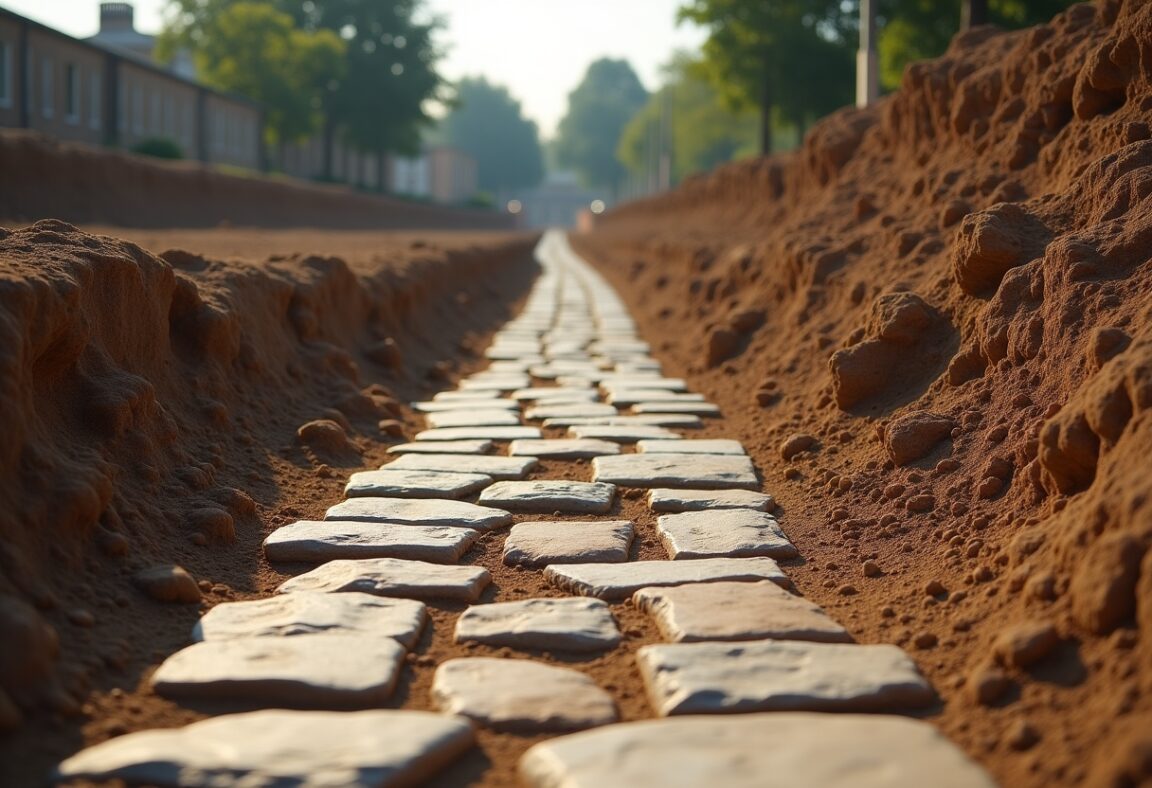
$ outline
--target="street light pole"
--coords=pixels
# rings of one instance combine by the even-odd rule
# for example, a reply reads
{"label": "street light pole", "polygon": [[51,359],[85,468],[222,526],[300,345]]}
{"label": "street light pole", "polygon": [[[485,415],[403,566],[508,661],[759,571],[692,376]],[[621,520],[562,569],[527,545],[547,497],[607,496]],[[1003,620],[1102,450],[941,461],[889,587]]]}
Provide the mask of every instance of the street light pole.
{"label": "street light pole", "polygon": [[859,45],[857,56],[857,69],[856,102],[857,107],[865,107],[875,102],[879,94],[878,61],[875,36],[876,10],[876,0],[861,0],[860,11],[860,22]]}

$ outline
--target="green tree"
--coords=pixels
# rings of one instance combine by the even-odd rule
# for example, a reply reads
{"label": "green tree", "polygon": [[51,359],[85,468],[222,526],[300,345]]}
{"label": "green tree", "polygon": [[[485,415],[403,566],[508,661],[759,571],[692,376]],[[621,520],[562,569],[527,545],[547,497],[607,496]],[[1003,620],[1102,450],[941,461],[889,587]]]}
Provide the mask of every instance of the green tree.
{"label": "green tree", "polygon": [[568,111],[558,126],[554,149],[558,163],[577,172],[586,186],[603,188],[615,191],[626,172],[616,157],[616,151],[623,129],[636,112],[645,104],[648,95],[628,61],[601,58],[590,65],[581,83],[569,95]]}
{"label": "green tree", "polygon": [[291,17],[267,3],[242,1],[229,3],[215,3],[211,12],[199,16],[181,12],[173,16],[157,42],[157,57],[168,60],[182,47],[191,50],[200,80],[214,87],[246,96],[260,103],[265,108],[265,140],[274,145],[298,141],[319,130],[322,118],[319,110],[321,97],[328,82],[341,77],[344,71],[345,46],[338,36],[327,30],[308,32],[296,28]]}
{"label": "green tree", "polygon": [[536,124],[522,116],[520,105],[504,87],[492,84],[481,78],[464,78],[456,86],[456,105],[441,124],[440,135],[445,143],[469,153],[477,162],[479,187],[489,193],[511,189],[536,186],[543,176],[543,157]]}
{"label": "green tree", "polygon": [[851,101],[854,82],[855,21],[848,12],[849,4],[836,0],[690,0],[678,10],[680,21],[689,21],[708,29],[700,70],[713,82],[733,109],[756,108],[760,113],[760,148],[765,154],[773,149],[773,116],[776,111],[795,125],[801,133],[809,122]]}
{"label": "green tree", "polygon": [[664,144],[671,156],[671,178],[674,183],[695,172],[706,170],[733,159],[756,154],[758,128],[756,114],[749,110],[733,111],[726,106],[714,86],[700,75],[696,64],[688,54],[679,52],[665,70],[666,83],[633,118],[625,128],[618,149],[618,158],[635,176],[649,171],[654,164],[653,139],[662,135],[653,132],[663,126],[669,130]]}

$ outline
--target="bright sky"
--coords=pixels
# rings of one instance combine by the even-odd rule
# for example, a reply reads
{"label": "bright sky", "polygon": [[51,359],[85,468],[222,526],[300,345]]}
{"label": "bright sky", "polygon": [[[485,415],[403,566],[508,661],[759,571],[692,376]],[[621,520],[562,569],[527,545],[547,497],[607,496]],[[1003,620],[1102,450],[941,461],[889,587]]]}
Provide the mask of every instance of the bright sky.
{"label": "bright sky", "polygon": [[[447,20],[442,40],[449,50],[441,69],[448,79],[484,74],[492,82],[505,85],[522,104],[526,115],[537,121],[544,136],[550,136],[566,110],[568,93],[578,84],[589,63],[602,56],[628,59],[648,89],[658,86],[660,67],[676,48],[697,49],[704,37],[702,31],[687,25],[676,27],[675,13],[682,0],[425,0],[428,10]],[[86,37],[98,31],[98,0],[0,0],[1,6],[78,37]],[[134,0],[137,30],[152,34],[159,29],[165,0]]]}

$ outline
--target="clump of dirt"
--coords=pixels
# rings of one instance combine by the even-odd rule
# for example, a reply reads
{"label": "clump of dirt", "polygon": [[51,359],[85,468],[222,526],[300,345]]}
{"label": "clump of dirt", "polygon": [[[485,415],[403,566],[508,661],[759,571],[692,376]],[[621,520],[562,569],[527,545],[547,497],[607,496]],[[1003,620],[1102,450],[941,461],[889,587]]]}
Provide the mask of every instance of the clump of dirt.
{"label": "clump of dirt", "polygon": [[[733,165],[694,179],[667,195],[619,208],[575,242],[625,294],[649,337],[669,337],[659,350],[672,374],[685,374],[738,421],[806,563],[793,574],[803,592],[831,609],[864,642],[894,642],[911,650],[944,698],[933,720],[1007,785],[1136,785],[1152,780],[1152,733],[1152,484],[1142,460],[1152,439],[1152,5],[1138,0],[1103,0],[1072,7],[1047,24],[1010,34],[983,27],[959,35],[943,58],[909,66],[901,90],[870,109],[847,109],[818,124],[795,153]],[[736,317],[750,311],[764,317],[735,341]]]}
{"label": "clump of dirt", "polygon": [[[295,502],[335,500],[332,465],[380,461],[392,437],[380,431],[382,422],[416,421],[403,402],[428,394],[430,370],[442,374],[478,351],[480,341],[508,315],[535,275],[531,237],[510,235],[444,237],[437,247],[374,235],[370,255],[342,258],[278,253],[264,261],[222,260],[179,249],[153,254],[130,242],[86,233],[58,220],[44,220],[19,230],[0,229],[0,641],[0,784],[37,785],[59,758],[81,747],[85,736],[103,738],[131,729],[140,702],[118,688],[135,686],[156,657],[180,647],[203,605],[257,594],[256,557],[267,523],[295,517]],[[90,706],[93,693],[110,691],[126,707],[98,715]],[[265,247],[276,242],[260,232],[248,245]],[[174,711],[165,724],[188,721]],[[86,720],[100,729],[81,733]],[[373,349],[391,347],[385,358]]]}

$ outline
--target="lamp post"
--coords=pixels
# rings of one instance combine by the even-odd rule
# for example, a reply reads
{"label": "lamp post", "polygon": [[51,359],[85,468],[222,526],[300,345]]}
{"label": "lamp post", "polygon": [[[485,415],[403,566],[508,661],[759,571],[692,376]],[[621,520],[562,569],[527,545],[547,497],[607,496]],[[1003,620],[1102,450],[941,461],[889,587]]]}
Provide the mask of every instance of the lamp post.
{"label": "lamp post", "polygon": [[875,102],[879,94],[878,61],[875,36],[876,8],[876,0],[861,0],[859,44],[857,61],[856,106],[863,108]]}

